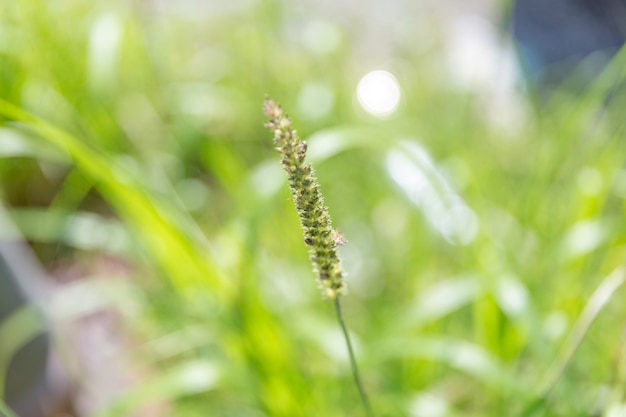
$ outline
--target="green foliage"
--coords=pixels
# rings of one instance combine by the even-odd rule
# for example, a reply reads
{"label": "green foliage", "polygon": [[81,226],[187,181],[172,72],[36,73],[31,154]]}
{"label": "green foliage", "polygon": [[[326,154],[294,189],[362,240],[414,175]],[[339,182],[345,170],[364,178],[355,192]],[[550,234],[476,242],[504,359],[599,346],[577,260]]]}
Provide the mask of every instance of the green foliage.
{"label": "green foliage", "polygon": [[[0,18],[0,199],[48,268],[62,259],[90,262],[104,252],[131,265],[127,290],[114,289],[107,305],[124,317],[124,328],[140,343],[127,346],[124,355],[148,376],[96,411],[97,416],[123,416],[159,399],[175,416],[358,416],[358,397],[351,380],[350,366],[332,308],[315,289],[297,217],[261,111],[265,92],[284,104],[305,140],[335,224],[350,241],[341,251],[350,291],[343,301],[366,389],[377,416],[609,415],[622,406],[626,376],[622,335],[625,307],[610,297],[588,304],[592,295],[624,261],[626,253],[626,148],[623,142],[623,96],[611,90],[623,76],[625,56],[621,54],[584,95],[559,90],[549,100],[523,112],[523,124],[506,128],[494,123],[478,95],[454,89],[438,67],[443,59],[435,46],[400,50],[398,61],[388,64],[401,83],[404,100],[394,117],[374,120],[355,107],[353,97],[358,79],[370,68],[357,68],[349,33],[336,23],[323,21],[332,47],[315,49],[301,39],[301,27],[317,23],[303,9],[276,2],[252,2],[213,12],[164,12],[149,3],[26,0],[4,3]],[[598,307],[592,324],[583,312]],[[55,313],[58,329],[67,324]]]}

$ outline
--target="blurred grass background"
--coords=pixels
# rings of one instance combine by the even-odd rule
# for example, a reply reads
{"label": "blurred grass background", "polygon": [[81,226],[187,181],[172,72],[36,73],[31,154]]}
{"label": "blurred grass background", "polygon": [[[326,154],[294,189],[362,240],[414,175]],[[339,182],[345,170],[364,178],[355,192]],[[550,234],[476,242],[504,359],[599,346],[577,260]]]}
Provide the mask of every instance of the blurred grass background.
{"label": "blurred grass background", "polygon": [[[624,260],[626,178],[621,95],[605,98],[623,74],[621,54],[585,92],[564,88],[535,103],[522,93],[506,44],[486,19],[453,14],[451,7],[427,2],[410,7],[402,20],[388,14],[384,36],[347,12],[280,1],[233,1],[226,5],[176,3],[29,0],[3,3],[0,20],[0,199],[56,283],[46,306],[63,366],[75,378],[83,416],[360,416],[345,350],[331,304],[320,300],[278,157],[263,126],[262,102],[267,92],[284,106],[308,146],[334,223],[350,241],[342,250],[350,293],[342,302],[355,341],[361,372],[376,415],[425,417],[522,415],[527,409],[546,416],[624,415],[624,304],[608,298],[597,305],[602,311],[589,329],[545,403],[536,405],[549,368],[555,366],[593,292]],[[382,119],[366,114],[354,94],[360,78],[375,68],[392,72],[400,83],[402,98],[396,113]],[[472,48],[470,33],[482,33],[500,55]],[[507,4],[497,4],[491,13],[504,17]]]}

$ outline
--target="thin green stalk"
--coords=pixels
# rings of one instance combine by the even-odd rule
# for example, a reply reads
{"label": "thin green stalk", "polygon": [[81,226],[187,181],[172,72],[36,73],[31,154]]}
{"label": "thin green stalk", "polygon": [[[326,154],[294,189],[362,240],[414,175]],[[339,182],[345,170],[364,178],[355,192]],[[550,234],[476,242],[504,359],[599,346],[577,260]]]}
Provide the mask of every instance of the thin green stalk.
{"label": "thin green stalk", "polygon": [[533,399],[522,413],[522,417],[531,417],[537,414],[545,406],[557,383],[564,374],[567,367],[573,359],[575,353],[579,347],[592,324],[598,315],[611,299],[613,295],[626,281],[626,267],[621,266],[616,269],[604,279],[592,295],[586,305],[573,327],[562,348],[552,365],[548,369]]}
{"label": "thin green stalk", "polygon": [[373,417],[374,415],[371,409],[368,398],[363,386],[360,376],[354,352],[347,328],[344,321],[339,299],[335,297],[334,302],[338,320],[342,330],[348,350],[354,381],[357,387],[366,416]]}
{"label": "thin green stalk", "polygon": [[615,292],[626,280],[626,267],[620,266],[605,278],[590,298],[581,314],[572,329],[555,361],[547,371],[543,383],[539,388],[540,397],[548,397],[558,381],[571,361],[576,351],[582,342],[590,327],[597,316],[608,303]]}

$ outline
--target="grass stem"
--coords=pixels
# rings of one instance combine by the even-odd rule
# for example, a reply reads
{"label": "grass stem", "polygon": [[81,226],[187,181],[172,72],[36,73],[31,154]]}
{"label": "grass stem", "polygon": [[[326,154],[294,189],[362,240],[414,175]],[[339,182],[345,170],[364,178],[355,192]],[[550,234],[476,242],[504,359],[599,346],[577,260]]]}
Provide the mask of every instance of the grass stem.
{"label": "grass stem", "polygon": [[546,404],[556,385],[563,375],[592,324],[598,315],[608,303],[614,294],[626,281],[626,267],[620,266],[605,278],[593,293],[572,329],[556,359],[546,372],[542,384],[540,384],[536,394],[530,404],[522,413],[522,417],[531,417],[537,415]]}
{"label": "grass stem", "polygon": [[358,389],[360,397],[365,413],[366,417],[373,417],[374,415],[371,409],[366,392],[365,391],[360,376],[357,364],[352,345],[347,328],[344,321],[339,298],[335,298],[334,302],[338,320],[342,330],[348,350],[354,381]]}

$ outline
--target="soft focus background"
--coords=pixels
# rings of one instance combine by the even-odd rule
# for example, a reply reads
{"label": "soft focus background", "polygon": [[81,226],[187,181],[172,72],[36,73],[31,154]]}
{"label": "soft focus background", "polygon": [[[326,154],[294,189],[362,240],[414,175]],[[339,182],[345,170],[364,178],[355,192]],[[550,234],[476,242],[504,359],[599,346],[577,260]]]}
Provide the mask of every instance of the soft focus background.
{"label": "soft focus background", "polygon": [[[308,148],[335,224],[349,240],[341,250],[350,294],[342,300],[366,387],[376,416],[625,416],[626,361],[624,292],[612,288],[626,255],[626,146],[623,129],[625,97],[613,88],[623,78],[624,58],[620,55],[584,89],[566,84],[547,95],[532,89],[522,75],[508,27],[511,3],[495,1],[309,1],[231,0],[225,2],[23,0],[3,3],[0,12],[0,193],[2,238],[24,236],[47,276],[34,284],[30,276],[21,277],[24,286],[38,287],[31,299],[45,315],[56,377],[66,386],[67,412],[79,416],[236,416],[240,417],[359,416],[361,411],[332,303],[321,300],[282,171],[261,111],[265,93],[282,103]],[[12,326],[0,324],[0,372],[4,374],[13,353],[30,340],[24,326]],[[590,298],[600,285],[603,297]]]}

